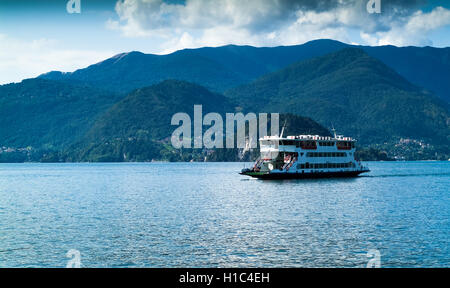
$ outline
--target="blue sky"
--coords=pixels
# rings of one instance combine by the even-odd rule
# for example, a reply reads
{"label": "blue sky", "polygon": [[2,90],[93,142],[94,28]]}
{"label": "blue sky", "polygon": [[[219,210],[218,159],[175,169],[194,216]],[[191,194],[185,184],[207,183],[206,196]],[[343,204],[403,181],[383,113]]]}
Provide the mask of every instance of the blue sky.
{"label": "blue sky", "polygon": [[174,0],[170,1],[156,0],[80,0],[81,13],[69,14],[66,10],[67,0],[0,0],[0,84],[20,81],[52,70],[71,71],[90,65],[122,52],[139,51],[148,53],[165,54],[181,49],[231,44],[261,46],[294,45],[321,38],[335,39],[343,42],[366,45],[378,45],[450,47],[450,1],[402,0],[380,0],[382,13],[368,14],[366,7],[368,0],[315,1],[311,0]]}

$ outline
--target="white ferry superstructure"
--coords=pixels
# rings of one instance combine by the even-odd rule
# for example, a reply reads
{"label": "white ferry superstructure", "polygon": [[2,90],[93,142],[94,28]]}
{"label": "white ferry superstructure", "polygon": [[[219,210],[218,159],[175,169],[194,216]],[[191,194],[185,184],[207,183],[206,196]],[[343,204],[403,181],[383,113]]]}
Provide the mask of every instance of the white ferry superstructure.
{"label": "white ferry superstructure", "polygon": [[243,169],[240,174],[262,179],[316,178],[337,177],[355,177],[362,173],[371,171],[355,157],[355,140],[351,138],[338,135],[331,137],[327,137],[316,135],[307,135],[289,136],[285,137],[281,136],[266,136],[259,139],[260,147],[260,157],[253,166],[252,168]]}

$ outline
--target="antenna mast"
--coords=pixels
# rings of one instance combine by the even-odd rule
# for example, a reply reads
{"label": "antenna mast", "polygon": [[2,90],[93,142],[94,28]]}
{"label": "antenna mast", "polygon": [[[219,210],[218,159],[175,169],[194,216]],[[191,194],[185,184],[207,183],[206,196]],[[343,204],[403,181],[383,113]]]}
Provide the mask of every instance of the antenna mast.
{"label": "antenna mast", "polygon": [[284,130],[286,126],[286,121],[288,120],[285,120],[283,125],[281,133],[279,138],[282,138],[283,136]]}
{"label": "antenna mast", "polygon": [[332,131],[335,139],[337,135],[336,134],[336,128],[335,130],[333,123],[332,126]]}

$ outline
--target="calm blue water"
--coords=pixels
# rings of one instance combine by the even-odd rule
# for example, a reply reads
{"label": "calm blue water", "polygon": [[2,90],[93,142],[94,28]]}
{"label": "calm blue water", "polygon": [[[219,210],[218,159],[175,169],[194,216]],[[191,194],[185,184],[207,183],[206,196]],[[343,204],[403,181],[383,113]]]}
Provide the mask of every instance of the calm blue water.
{"label": "calm blue water", "polygon": [[243,163],[166,163],[132,164],[0,164],[0,267],[65,267],[68,260],[65,255],[70,248],[80,250],[82,267],[227,267],[231,266],[258,267],[365,267],[368,260],[366,253],[372,248],[381,251],[381,267],[450,266],[450,162],[382,162],[368,164],[372,171],[365,177],[345,179],[271,181],[252,180],[236,173],[243,167]]}

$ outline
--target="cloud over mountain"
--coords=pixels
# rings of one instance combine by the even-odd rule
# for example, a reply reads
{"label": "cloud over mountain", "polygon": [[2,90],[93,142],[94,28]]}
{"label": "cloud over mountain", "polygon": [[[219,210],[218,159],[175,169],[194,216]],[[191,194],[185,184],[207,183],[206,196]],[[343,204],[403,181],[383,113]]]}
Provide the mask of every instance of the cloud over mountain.
{"label": "cloud over mountain", "polygon": [[338,0],[330,1],[296,0],[218,0],[214,1],[204,0],[169,1],[157,0],[118,0],[115,9],[119,19],[110,19],[107,24],[109,28],[119,30],[125,35],[131,37],[157,37],[163,40],[162,49],[170,51],[186,47],[215,46],[230,43],[256,45],[285,45],[296,44],[319,38],[331,38],[351,43],[354,35],[358,33],[361,44],[427,45],[432,44],[426,33],[450,24],[450,10],[437,6],[432,11],[424,12],[418,9],[427,1],[416,0],[410,1],[395,0],[391,1],[381,1],[381,14],[369,14],[366,8],[368,0]]}

